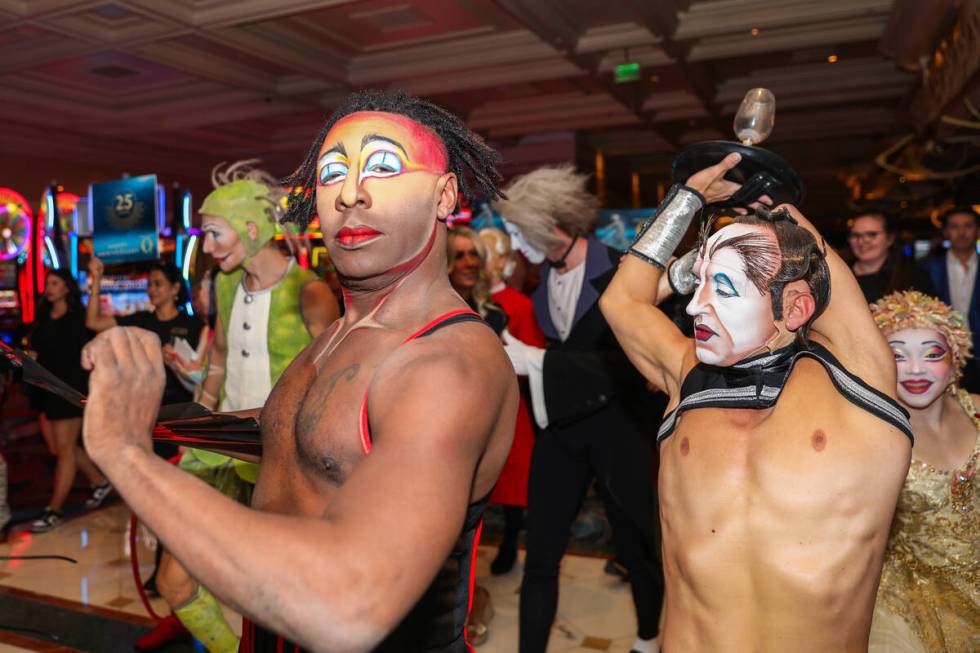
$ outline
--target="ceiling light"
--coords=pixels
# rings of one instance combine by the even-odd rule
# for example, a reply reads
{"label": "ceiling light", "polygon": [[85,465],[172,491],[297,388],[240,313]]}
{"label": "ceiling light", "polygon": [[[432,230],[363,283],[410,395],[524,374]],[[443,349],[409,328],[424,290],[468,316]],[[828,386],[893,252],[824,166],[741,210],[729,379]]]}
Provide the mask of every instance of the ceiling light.
{"label": "ceiling light", "polygon": [[834,54],[832,54],[827,57],[827,62],[832,63],[836,63],[838,60],[838,55]]}
{"label": "ceiling light", "polygon": [[753,37],[758,35],[760,33],[760,29],[756,27],[752,27],[754,28],[751,28],[750,32]]}

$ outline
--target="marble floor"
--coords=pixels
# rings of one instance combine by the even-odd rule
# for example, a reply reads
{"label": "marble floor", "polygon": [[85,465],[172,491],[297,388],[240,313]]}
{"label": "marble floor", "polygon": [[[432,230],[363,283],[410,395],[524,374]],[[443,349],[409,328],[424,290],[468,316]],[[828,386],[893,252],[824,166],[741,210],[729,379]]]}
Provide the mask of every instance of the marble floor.
{"label": "marble floor", "polygon": [[[0,546],[0,556],[59,555],[77,559],[77,564],[59,560],[0,560],[0,592],[26,592],[51,598],[81,610],[86,607],[138,623],[150,623],[147,611],[140,600],[133,580],[125,534],[130,513],[124,505],[117,502],[94,512],[82,515],[45,534],[17,533]],[[635,620],[627,584],[603,572],[604,558],[568,555],[563,564],[558,617],[552,631],[549,651],[574,652],[610,651],[628,653],[635,634]],[[489,565],[497,551],[494,546],[479,548],[477,560],[478,583],[487,588],[492,597],[495,613],[488,640],[478,648],[479,653],[514,653],[517,649],[518,590],[521,576],[521,558],[509,574],[497,577],[489,575]],[[0,652],[30,650],[76,650],[57,648],[11,636],[0,640]],[[152,570],[153,554],[141,540],[137,545],[144,579]],[[151,606],[158,614],[167,614],[167,608],[161,598],[151,601]],[[240,621],[229,611],[229,622],[236,625]]]}

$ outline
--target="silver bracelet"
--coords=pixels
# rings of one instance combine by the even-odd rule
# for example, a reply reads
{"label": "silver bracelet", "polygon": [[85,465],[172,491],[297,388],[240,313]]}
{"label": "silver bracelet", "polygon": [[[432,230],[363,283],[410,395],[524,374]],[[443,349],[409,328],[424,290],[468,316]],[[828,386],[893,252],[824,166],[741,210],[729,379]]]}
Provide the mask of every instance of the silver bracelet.
{"label": "silver bracelet", "polygon": [[668,260],[684,236],[693,218],[698,214],[705,204],[704,198],[695,190],[676,183],[670,190],[658,209],[654,219],[645,225],[628,251],[640,259],[664,269]]}

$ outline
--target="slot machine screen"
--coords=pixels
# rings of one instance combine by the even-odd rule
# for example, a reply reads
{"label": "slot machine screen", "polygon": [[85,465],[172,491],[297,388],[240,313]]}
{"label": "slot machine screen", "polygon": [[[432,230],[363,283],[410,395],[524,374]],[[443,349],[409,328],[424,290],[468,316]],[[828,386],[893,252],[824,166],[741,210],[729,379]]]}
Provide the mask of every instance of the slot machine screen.
{"label": "slot machine screen", "polygon": [[[104,315],[122,316],[145,310],[154,310],[149,302],[147,292],[149,274],[145,272],[135,272],[121,275],[106,275],[102,278],[100,298],[101,310]],[[88,288],[88,273],[80,270],[78,277],[80,287]],[[87,305],[88,299],[88,293],[83,291],[82,299]]]}
{"label": "slot machine screen", "polygon": [[16,260],[0,262],[0,340],[8,344],[15,343],[21,320],[20,298],[18,289],[17,266]]}

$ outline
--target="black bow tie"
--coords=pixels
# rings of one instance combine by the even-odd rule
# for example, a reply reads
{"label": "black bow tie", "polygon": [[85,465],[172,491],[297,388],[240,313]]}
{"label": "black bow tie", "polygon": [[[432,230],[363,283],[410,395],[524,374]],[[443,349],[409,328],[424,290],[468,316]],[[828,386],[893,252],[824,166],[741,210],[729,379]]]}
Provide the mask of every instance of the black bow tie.
{"label": "black bow tie", "polygon": [[791,371],[794,359],[799,350],[795,343],[775,351],[759,354],[742,360],[730,366],[717,366],[700,363],[685,378],[681,394],[685,397],[700,391],[751,387],[755,387],[758,407],[767,407],[775,402],[776,397],[763,396],[763,387],[782,389]]}

